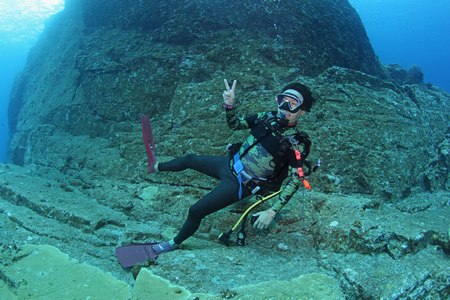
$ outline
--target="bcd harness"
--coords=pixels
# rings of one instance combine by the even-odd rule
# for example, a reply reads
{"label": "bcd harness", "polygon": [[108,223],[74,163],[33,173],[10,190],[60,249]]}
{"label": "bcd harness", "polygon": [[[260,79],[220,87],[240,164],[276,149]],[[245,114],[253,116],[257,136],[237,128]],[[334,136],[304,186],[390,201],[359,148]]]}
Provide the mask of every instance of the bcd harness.
{"label": "bcd harness", "polygon": [[[286,123],[283,127],[279,118],[268,113],[265,118],[256,124],[252,129],[252,133],[257,139],[240,154],[239,150],[240,146],[232,145],[234,148],[238,148],[233,157],[233,162],[232,167],[239,183],[239,199],[242,199],[242,187],[243,185],[249,189],[252,194],[256,194],[261,188],[259,182],[270,182],[278,176],[284,166],[282,160],[289,149],[294,150],[297,167],[297,173],[305,188],[312,189],[305,176],[309,175],[311,164],[305,160],[310,151],[311,142],[307,134],[296,129],[295,133],[285,137],[281,134],[288,128]],[[273,175],[269,178],[254,178],[245,172],[243,164],[241,160],[254,146],[261,142],[272,134],[277,138],[280,145],[273,157],[273,161],[276,165],[281,163],[281,167],[275,170]],[[306,174],[303,170],[303,163],[309,168]],[[303,149],[300,153],[299,146],[303,144]]]}
{"label": "bcd harness", "polygon": [[[320,160],[316,163],[318,164],[311,169],[311,163],[306,159],[310,151],[311,141],[306,133],[296,130],[295,134],[284,137],[280,134],[285,130],[282,130],[281,125],[271,126],[270,123],[277,120],[276,116],[267,114],[266,118],[256,124],[255,127],[260,127],[264,126],[269,129],[263,134],[255,135],[256,141],[246,148],[240,156],[239,151],[241,144],[237,144],[229,145],[229,151],[233,153],[236,152],[233,156],[233,169],[238,179],[240,186],[239,196],[241,199],[242,193],[242,183],[254,194],[260,190],[259,186],[252,178],[245,173],[241,158],[249,152],[251,148],[260,142],[270,134],[275,133],[279,139],[280,144],[274,156],[273,160],[281,159],[290,148],[294,150],[297,167],[297,174],[303,182],[304,187],[310,191],[311,187],[306,178],[310,174],[318,169],[320,165]],[[237,238],[236,243],[241,246],[246,245],[246,235],[245,226],[249,215],[251,211],[261,204],[281,193],[280,185],[264,196],[256,195],[257,201],[246,210],[231,229],[219,235],[220,242],[228,246],[230,245],[230,236],[241,224],[241,227],[237,234]],[[277,180],[282,170],[275,170],[273,176],[265,181]],[[242,177],[250,177],[250,179],[247,183]],[[307,171],[303,171],[303,165],[307,166]],[[299,146],[303,144],[303,151],[300,151]],[[287,166],[281,166],[279,169],[285,168]],[[250,223],[254,223],[253,216]],[[250,186],[249,183],[255,183]]]}

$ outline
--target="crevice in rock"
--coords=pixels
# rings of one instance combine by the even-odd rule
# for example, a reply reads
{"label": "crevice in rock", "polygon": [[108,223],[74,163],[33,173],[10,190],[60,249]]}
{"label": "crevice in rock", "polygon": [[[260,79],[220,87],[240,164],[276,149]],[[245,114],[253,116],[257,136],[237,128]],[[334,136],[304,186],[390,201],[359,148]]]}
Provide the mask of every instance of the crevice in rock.
{"label": "crevice in rock", "polygon": [[17,296],[17,289],[19,288],[20,284],[20,283],[18,284],[13,280],[10,278],[0,269],[0,280],[4,282],[12,293]]}
{"label": "crevice in rock", "polygon": [[[171,187],[188,188],[192,188],[207,191],[211,191],[211,187],[205,187],[196,185],[180,183],[174,183],[170,184]],[[167,181],[161,181],[153,180],[146,178],[142,179],[146,182],[154,184],[163,185],[167,185]]]}
{"label": "crevice in rock", "polygon": [[70,213],[66,211],[57,209],[54,207],[50,207],[40,206],[34,203],[24,196],[17,194],[13,191],[4,186],[0,186],[0,194],[4,199],[13,204],[20,206],[25,206],[39,215],[46,218],[51,218],[70,225],[77,228],[82,229],[86,229],[90,227],[91,223],[89,220],[81,218]]}
{"label": "crevice in rock", "polygon": [[406,289],[402,289],[399,293],[392,295],[393,299],[425,299],[435,287],[435,283],[431,275],[431,273],[427,273],[422,276],[422,278],[416,280],[410,287]]}
{"label": "crevice in rock", "polygon": [[397,260],[409,255],[413,255],[430,246],[439,246],[445,254],[449,254],[449,242],[435,231],[431,230],[421,233],[413,238],[411,238],[392,232],[385,232],[379,235],[375,230],[380,229],[376,226],[372,227],[364,231],[353,228],[347,231],[343,230],[337,230],[325,231],[318,227],[321,225],[316,225],[312,231],[314,243],[317,250],[325,249],[329,249],[338,253],[354,252],[367,255],[374,255],[382,253],[387,253],[392,259]]}
{"label": "crevice in rock", "polygon": [[108,225],[111,225],[116,226],[122,228],[126,227],[125,226],[125,224],[123,224],[114,220],[107,219],[103,219],[99,221],[98,221],[94,227],[94,231],[96,231]]}
{"label": "crevice in rock", "polygon": [[330,265],[325,264],[320,258],[318,261],[319,266],[320,266],[326,270],[330,270],[338,280],[341,288],[347,299],[362,299],[373,300],[378,299],[378,297],[368,294],[365,289],[363,285],[362,285],[354,278],[352,278],[352,270],[350,269],[346,270],[347,272],[342,271]]}

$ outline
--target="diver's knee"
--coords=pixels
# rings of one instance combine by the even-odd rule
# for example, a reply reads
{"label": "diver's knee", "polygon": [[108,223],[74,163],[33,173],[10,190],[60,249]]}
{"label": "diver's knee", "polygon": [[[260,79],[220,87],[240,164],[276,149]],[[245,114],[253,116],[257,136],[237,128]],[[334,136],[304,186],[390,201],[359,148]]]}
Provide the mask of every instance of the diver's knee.
{"label": "diver's knee", "polygon": [[198,156],[194,154],[190,153],[189,153],[185,155],[184,158],[185,162],[188,163],[188,164],[193,162],[196,161]]}
{"label": "diver's knee", "polygon": [[204,217],[204,215],[198,207],[194,204],[189,209],[188,213],[188,217],[193,219],[202,220]]}
{"label": "diver's knee", "polygon": [[197,156],[194,154],[190,154],[190,153],[183,156],[183,163],[186,169],[187,168],[191,168],[196,159]]}

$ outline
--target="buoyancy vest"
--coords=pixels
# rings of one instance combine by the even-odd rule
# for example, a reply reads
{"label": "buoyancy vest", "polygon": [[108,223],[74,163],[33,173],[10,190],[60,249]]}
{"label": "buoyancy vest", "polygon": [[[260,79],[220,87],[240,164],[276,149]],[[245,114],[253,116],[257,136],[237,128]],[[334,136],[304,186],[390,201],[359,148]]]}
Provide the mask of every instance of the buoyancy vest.
{"label": "buoyancy vest", "polygon": [[[279,189],[283,181],[288,175],[288,170],[289,164],[286,158],[286,153],[291,149],[300,153],[299,157],[296,161],[296,168],[302,168],[304,162],[309,154],[311,143],[308,135],[304,132],[298,130],[295,126],[288,126],[287,120],[281,119],[277,116],[275,112],[269,112],[263,117],[256,121],[256,123],[251,129],[251,134],[255,141],[242,150],[242,143],[234,144],[230,147],[230,153],[233,157],[234,161],[242,165],[241,159],[254,147],[259,143],[272,157],[271,166],[274,170],[271,176],[265,179],[265,184],[271,186],[271,189]],[[303,145],[302,149],[299,148]]]}

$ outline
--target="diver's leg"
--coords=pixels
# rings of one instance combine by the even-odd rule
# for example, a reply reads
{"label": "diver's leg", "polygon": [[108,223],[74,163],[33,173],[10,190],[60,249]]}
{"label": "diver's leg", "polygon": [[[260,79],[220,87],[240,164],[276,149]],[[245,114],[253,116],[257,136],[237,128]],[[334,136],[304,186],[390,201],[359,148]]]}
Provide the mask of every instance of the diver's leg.
{"label": "diver's leg", "polygon": [[[238,201],[239,201],[238,195],[239,185],[235,177],[230,173],[231,176],[222,181],[218,186],[193,205],[190,207],[187,219],[176,237],[174,238],[174,242],[178,245],[191,236],[197,231],[203,218],[228,206]],[[243,197],[247,196],[251,193],[245,189]]]}
{"label": "diver's leg", "polygon": [[228,162],[228,157],[212,156],[200,155],[188,154],[188,155],[181,157],[176,158],[170,161],[158,164],[157,167],[158,171],[182,171],[188,169],[192,169],[220,180],[221,169],[224,164]]}

